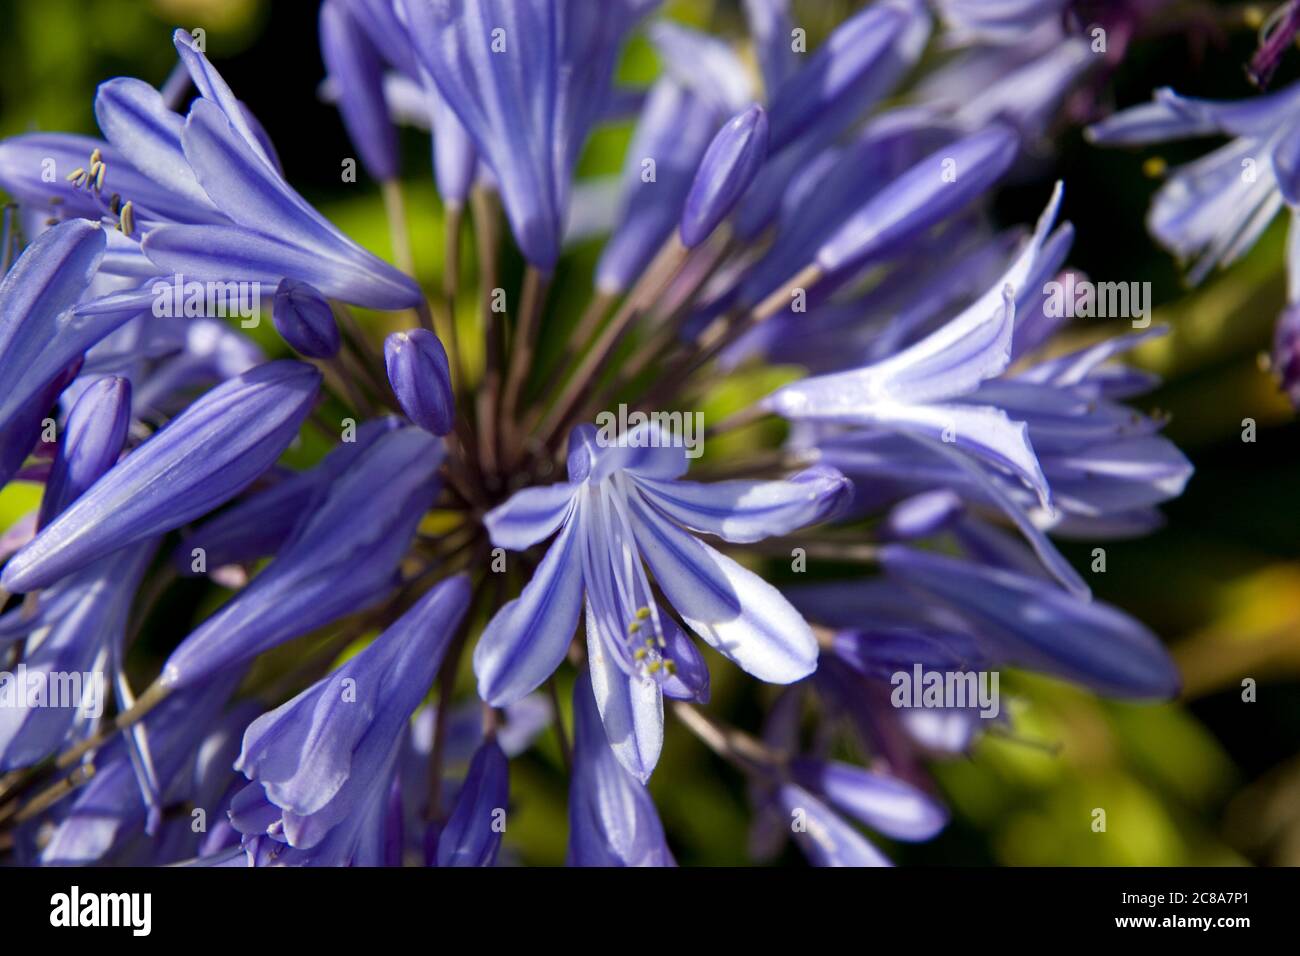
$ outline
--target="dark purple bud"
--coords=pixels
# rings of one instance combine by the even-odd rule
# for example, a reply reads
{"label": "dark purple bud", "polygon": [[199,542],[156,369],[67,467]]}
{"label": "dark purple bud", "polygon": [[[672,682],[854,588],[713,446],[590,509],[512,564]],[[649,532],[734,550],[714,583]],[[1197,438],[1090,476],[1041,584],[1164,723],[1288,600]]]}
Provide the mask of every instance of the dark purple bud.
{"label": "dark purple bud", "polygon": [[687,197],[680,227],[681,239],[685,246],[692,248],[704,241],[731,211],[752,182],[767,155],[768,123],[766,114],[762,107],[755,105],[732,119],[716,134],[704,156]]}
{"label": "dark purple bud", "polygon": [[385,341],[385,359],[390,384],[404,412],[415,424],[436,435],[445,435],[452,429],[454,406],[447,355],[437,336],[423,328],[391,334]]}
{"label": "dark purple bud", "polygon": [[1283,311],[1276,327],[1271,362],[1271,366],[1281,389],[1294,407],[1300,408],[1300,306],[1290,306]]}
{"label": "dark purple bud", "polygon": [[[27,480],[45,480],[49,474],[42,475],[40,470],[51,467],[52,460],[44,455],[49,449],[41,440],[46,418],[65,387],[74,379],[81,364],[78,360],[41,389],[6,421],[0,423],[0,487],[15,477]],[[31,465],[25,466],[30,453],[38,457]]]}
{"label": "dark purple bud", "polygon": [[1300,0],[1288,0],[1287,6],[1275,10],[1261,31],[1259,45],[1247,68],[1248,77],[1254,85],[1262,89],[1268,86],[1283,57],[1300,31]]}
{"label": "dark purple bud", "polygon": [[439,837],[437,848],[437,865],[441,867],[480,867],[493,865],[500,847],[509,792],[508,759],[499,744],[494,739],[484,742],[476,751],[457,797],[454,809]]}
{"label": "dark purple bud", "polygon": [[99,379],[85,389],[70,411],[45,490],[38,525],[42,528],[74,501],[115,464],[123,448],[131,416],[131,386],[127,379],[113,376]]}
{"label": "dark purple bud", "polygon": [[336,356],[340,347],[340,336],[333,312],[326,298],[311,285],[285,277],[280,283],[273,298],[273,322],[281,337],[299,353],[310,358],[324,359]]}

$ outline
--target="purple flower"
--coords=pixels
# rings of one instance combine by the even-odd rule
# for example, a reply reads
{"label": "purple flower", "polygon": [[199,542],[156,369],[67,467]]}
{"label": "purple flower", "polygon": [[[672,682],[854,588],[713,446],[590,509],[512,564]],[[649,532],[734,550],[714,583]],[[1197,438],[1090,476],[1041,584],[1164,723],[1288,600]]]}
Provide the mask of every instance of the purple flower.
{"label": "purple flower", "polygon": [[614,61],[625,34],[657,0],[614,0],[598,8],[578,0],[482,0],[472,3],[461,0],[402,0],[419,59],[493,171],[518,244],[528,262],[548,275],[557,261],[574,166],[590,128],[609,99]]}
{"label": "purple flower", "polygon": [[233,497],[269,468],[292,440],[315,399],[320,377],[314,368],[292,361],[271,362],[215,388],[111,469],[6,564],[0,585],[13,592],[37,590],[113,551],[183,525]]}
{"label": "purple flower", "polygon": [[615,757],[607,742],[589,674],[583,673],[578,677],[573,689],[574,750],[569,802],[569,838],[567,862],[572,866],[676,866],[675,860],[667,845],[658,815],[648,791]]}
{"label": "purple flower", "polygon": [[453,427],[454,405],[447,354],[437,336],[423,328],[390,334],[385,341],[384,350],[388,379],[403,410],[411,421],[435,435],[446,435]]}
{"label": "purple flower", "polygon": [[680,230],[682,243],[690,249],[702,243],[730,212],[752,182],[767,153],[768,123],[765,111],[760,106],[753,106],[724,125],[707,149],[685,201]]}
{"label": "purple flower", "polygon": [[860,369],[809,378],[780,389],[764,401],[764,407],[791,420],[876,425],[955,445],[957,450],[1011,472],[1046,501],[1050,493],[1023,426],[995,407],[965,406],[951,401],[975,390],[980,383],[1001,373],[1010,362],[1015,298],[1031,276],[1054,220],[1059,201],[1058,189],[1032,238],[1003,276],[962,313],[930,335],[878,363]]}
{"label": "purple flower", "polygon": [[367,648],[326,677],[275,710],[261,716],[248,727],[236,767],[251,781],[232,804],[232,818],[251,854],[275,856],[288,865],[317,853],[333,864],[347,864],[367,836],[367,824],[383,811],[406,722],[431,684],[447,646],[469,605],[468,579],[460,575],[435,586]]}
{"label": "purple flower", "polygon": [[891,777],[837,761],[797,758],[790,763],[791,776],[806,790],[824,795],[833,806],[886,836],[903,841],[924,841],[933,838],[948,822],[947,812],[933,799],[910,785]]}
{"label": "purple flower", "polygon": [[1300,152],[1300,83],[1278,92],[1238,102],[1211,101],[1184,97],[1167,88],[1156,90],[1151,103],[1126,109],[1087,129],[1090,140],[1103,145],[1138,145],[1209,136],[1229,136],[1231,141],[1191,164],[1173,169],[1153,200],[1147,219],[1148,230],[1164,247],[1193,263],[1188,276],[1193,283],[1200,283],[1216,266],[1228,266],[1250,248],[1283,205],[1300,199],[1297,156]]}
{"label": "purple flower", "polygon": [[1008,570],[890,545],[882,550],[881,562],[892,576],[955,608],[978,629],[979,640],[1000,660],[1056,674],[1110,696],[1156,699],[1171,699],[1179,689],[1179,676],[1167,652],[1152,633],[1135,620],[1105,604],[1083,601],[1045,580]]}
{"label": "purple flower", "polygon": [[[37,619],[26,621],[27,652],[21,662],[28,686],[8,674],[6,696],[12,696],[0,710],[0,772],[30,765],[56,752],[72,732],[103,715],[110,679],[123,650],[128,612],[136,589],[154,552],[153,546],[137,546],[97,562],[58,585],[59,592],[49,595],[50,608]],[[46,694],[56,694],[69,678],[81,692],[76,702],[30,698],[27,693],[30,684],[43,683]],[[21,628],[22,611],[15,611],[19,624]],[[8,643],[0,630],[0,645]]]}
{"label": "purple flower", "polygon": [[[754,810],[753,853],[776,855],[791,837],[815,865],[888,865],[878,840],[927,841],[948,822],[927,764],[973,752],[981,735],[1019,730],[997,702],[996,667],[1026,667],[1120,699],[1166,699],[1178,690],[1178,671],[1148,628],[1092,596],[1056,541],[1148,532],[1192,473],[1156,415],[1129,406],[1158,379],[1119,360],[1162,328],[1068,344],[1071,225],[1055,225],[1060,187],[1033,231],[996,222],[1005,174],[1035,175],[1042,135],[1087,103],[1074,87],[1097,59],[1081,28],[1093,19],[1111,34],[1106,68],[1164,0],[1089,5],[1061,0],[881,0],[803,34],[788,0],[744,0],[749,36],[720,36],[662,18],[645,27],[654,56],[620,50],[656,0],[323,0],[316,25],[328,77],[320,86],[394,213],[399,123],[433,133],[433,173],[450,230],[471,229],[477,282],[461,288],[448,255],[442,316],[479,325],[456,356],[432,333],[342,309],[427,311],[419,283],[355,244],[289,186],[269,134],[207,59],[197,32],[172,35],[179,62],[160,88],[126,77],[103,82],[94,100],[101,138],[38,132],[0,140],[0,186],[17,201],[0,223],[0,479],[44,484],[42,502],[0,535],[0,664],[50,678],[73,671],[92,684],[72,705],[0,708],[0,864],[482,866],[516,862],[503,838],[513,791],[536,781],[523,755],[551,723],[567,777],[571,865],[676,865],[646,783],[660,762],[666,712],[740,777]],[[1116,141],[1226,133],[1238,140],[1176,176],[1153,219],[1176,250],[1230,262],[1282,204],[1300,205],[1300,124],[1291,92],[1243,104],[1212,104],[1169,95],[1097,128]],[[576,177],[596,124],[636,119],[621,176]],[[284,343],[321,365],[271,361],[215,296],[251,321],[263,300]],[[976,699],[896,700],[898,674],[975,678]],[[773,690],[737,695],[735,670],[715,690],[701,640]],[[609,234],[591,278],[561,247]],[[1297,365],[1289,312],[1276,342],[1276,371],[1290,380]],[[450,365],[482,384],[474,408],[455,408]],[[572,738],[553,697],[573,677]],[[1226,183],[1242,158],[1258,159],[1260,177]],[[931,44],[931,5],[952,29]],[[631,72],[646,86],[614,87],[623,59]],[[478,694],[460,692],[469,652]]]}
{"label": "purple flower", "polygon": [[[1295,84],[1278,92],[1237,102],[1213,101],[1184,97],[1167,88],[1156,90],[1151,103],[1126,109],[1087,129],[1090,140],[1105,145],[1138,145],[1209,136],[1230,136],[1230,141],[1191,163],[1173,169],[1154,198],[1147,217],[1147,228],[1161,245],[1192,265],[1187,277],[1194,285],[1203,281],[1215,267],[1226,267],[1248,252],[1283,206],[1290,208],[1287,308],[1279,322],[1277,341],[1286,340],[1291,308],[1300,303],[1300,257],[1294,253],[1300,241],[1300,84]],[[1282,389],[1294,400],[1293,376],[1283,348],[1274,367]]]}
{"label": "purple flower", "polygon": [[815,865],[826,867],[871,867],[892,865],[889,860],[858,831],[821,800],[797,784],[788,783],[778,786],[774,801],[789,822],[791,833],[803,851]]}
{"label": "purple flower", "polygon": [[37,237],[0,282],[0,379],[6,383],[0,399],[0,426],[9,423],[16,413],[54,381],[90,347],[120,324],[102,319],[77,317],[71,310],[84,293],[103,256],[105,247],[105,233],[97,224],[79,220],[60,224]]}
{"label": "purple flower", "polygon": [[321,294],[309,285],[286,278],[277,287],[273,302],[273,320],[277,330],[287,343],[302,355],[312,358],[330,358],[338,353],[341,343],[337,324],[328,302]]}
{"label": "purple flower", "polygon": [[841,506],[847,486],[837,471],[815,468],[783,481],[732,481],[702,484],[680,480],[688,462],[684,448],[669,447],[674,438],[652,425],[602,440],[593,426],[576,428],[570,439],[569,482],[520,492],[485,518],[495,544],[518,551],[558,534],[521,596],[504,606],[489,624],[474,652],[480,695],[495,706],[515,701],[544,682],[565,656],[581,609],[586,606],[588,650],[597,703],[611,744],[623,765],[643,780],[650,777],[662,742],[662,696],[696,698],[704,670],[694,646],[652,594],[647,566],[672,607],[691,631],[760,680],[785,684],[806,676],[816,665],[817,645],[806,625],[775,588],[683,529],[716,535],[728,541],[755,541],[823,520]]}
{"label": "purple flower", "polygon": [[83,390],[69,413],[44,492],[38,526],[43,527],[79,497],[116,463],[123,448],[131,416],[131,387],[126,379],[105,376]]}
{"label": "purple flower", "polygon": [[[123,851],[132,837],[142,836],[146,823],[146,805],[141,801],[140,782],[125,738],[113,741],[96,756],[97,769],[89,783],[79,790],[39,856],[45,865],[73,865],[101,862]],[[167,800],[179,802],[199,796],[195,783],[196,748],[209,736],[212,726],[242,676],[239,672],[218,676],[206,685],[171,697],[146,718],[141,728],[148,741],[155,776]],[[137,865],[177,862],[178,857],[137,861]],[[204,804],[209,825],[217,822],[214,806]],[[188,815],[182,821],[188,834],[193,821]]]}

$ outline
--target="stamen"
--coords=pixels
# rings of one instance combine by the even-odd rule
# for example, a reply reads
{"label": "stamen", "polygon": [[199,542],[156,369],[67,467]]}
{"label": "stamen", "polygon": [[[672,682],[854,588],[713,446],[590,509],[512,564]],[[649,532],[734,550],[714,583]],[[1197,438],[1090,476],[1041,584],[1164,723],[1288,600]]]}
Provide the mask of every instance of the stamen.
{"label": "stamen", "polygon": [[1163,157],[1157,156],[1153,156],[1145,160],[1142,166],[1143,174],[1149,178],[1154,179],[1162,178],[1167,171],[1167,162]]}
{"label": "stamen", "polygon": [[[605,567],[615,572],[605,579],[615,592],[621,608],[634,609],[625,625],[627,640],[619,656],[646,676],[662,677],[676,672],[676,665],[664,653],[667,643],[644,565],[636,545],[626,501],[627,488],[620,480],[622,476],[616,475],[601,484],[591,503],[591,512],[600,536],[612,551],[610,564]],[[647,621],[651,633],[645,634],[640,647],[634,646],[634,640],[643,633]]]}

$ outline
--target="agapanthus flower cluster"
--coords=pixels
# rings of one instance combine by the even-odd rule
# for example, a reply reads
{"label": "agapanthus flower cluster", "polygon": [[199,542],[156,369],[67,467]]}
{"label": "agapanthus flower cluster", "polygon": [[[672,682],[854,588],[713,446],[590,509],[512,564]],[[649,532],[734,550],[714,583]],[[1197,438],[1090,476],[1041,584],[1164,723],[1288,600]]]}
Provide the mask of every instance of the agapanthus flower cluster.
{"label": "agapanthus flower cluster", "polygon": [[[1006,668],[1028,668],[1112,697],[1152,702],[1176,695],[1179,676],[1157,637],[1123,610],[1101,603],[1056,543],[1146,534],[1192,471],[1140,400],[1156,381],[1118,359],[1161,329],[1071,325],[1046,290],[1067,276],[1073,230],[1059,215],[1065,184],[1043,184],[1038,223],[1006,227],[990,211],[1000,181],[1020,174],[1089,70],[1111,55],[1092,48],[1086,3],[873,0],[822,36],[808,38],[785,0],[746,0],[747,35],[720,37],[663,18],[651,0],[323,0],[318,23],[325,82],[367,175],[379,182],[394,234],[394,265],[352,241],[286,182],[272,140],[186,28],[173,35],[179,69],[161,89],[133,77],[106,80],[93,98],[101,137],[35,131],[0,142],[0,185],[17,203],[6,211],[0,307],[0,480],[42,485],[41,505],[0,539],[0,667],[52,692],[0,710],[0,852],[20,862],[230,865],[490,865],[510,860],[511,762],[545,736],[557,744],[568,779],[571,865],[674,865],[673,841],[650,795],[668,720],[678,721],[743,778],[752,798],[756,858],[792,839],[815,865],[885,865],[888,841],[929,840],[949,819],[927,763],[967,752],[984,733],[1015,733],[1010,708],[981,698],[899,701],[900,674],[971,688]],[[1238,109],[1174,98],[1099,126],[1098,137],[1126,141],[1223,130],[1242,139],[1172,183],[1153,220],[1171,246],[1211,264],[1230,258],[1292,194],[1292,95]],[[402,176],[397,125],[429,129],[448,257],[433,265],[412,260]],[[617,191],[574,174],[591,132],[622,121],[633,129]],[[734,727],[710,709],[711,672],[743,670],[766,708],[763,720]],[[602,250],[592,276],[564,271],[565,297],[589,302],[579,318],[561,313],[552,286],[569,243],[597,237]],[[713,389],[779,367],[782,383],[695,427]],[[648,89],[616,84],[616,64],[634,33],[648,38],[663,69]],[[270,360],[246,332],[263,309],[292,357]],[[1206,194],[1248,152],[1261,160],[1259,181]],[[1109,29],[1128,29],[1160,4],[1120,3],[1100,14]],[[188,619],[155,611],[178,589],[212,595]],[[63,675],[87,678],[76,698],[52,696]],[[472,232],[475,284],[459,260],[465,231]],[[250,289],[259,308],[223,312]],[[304,468],[306,439],[328,446]]]}

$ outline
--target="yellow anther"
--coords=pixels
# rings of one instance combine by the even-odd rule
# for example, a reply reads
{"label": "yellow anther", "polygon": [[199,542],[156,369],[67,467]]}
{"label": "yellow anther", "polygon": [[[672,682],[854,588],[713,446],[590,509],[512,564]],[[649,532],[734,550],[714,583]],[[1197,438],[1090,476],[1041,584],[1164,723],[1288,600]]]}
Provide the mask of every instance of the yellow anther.
{"label": "yellow anther", "polygon": [[79,167],[66,176],[66,180],[70,182],[76,182],[86,176],[86,169]]}
{"label": "yellow anther", "polygon": [[1159,156],[1153,156],[1144,161],[1142,168],[1143,174],[1149,178],[1155,179],[1163,177],[1167,171],[1167,164],[1164,158]]}
{"label": "yellow anther", "polygon": [[92,166],[97,163],[101,162],[102,158],[102,154],[100,148],[95,148],[90,155],[90,162]]}
{"label": "yellow anther", "polygon": [[648,637],[645,641],[645,646],[652,649],[656,646],[653,637]]}
{"label": "yellow anther", "polygon": [[134,221],[133,204],[129,199],[121,209],[119,226],[124,235],[130,236],[134,230]]}
{"label": "yellow anther", "polygon": [[651,612],[648,607],[640,607],[636,613],[636,617],[640,620],[644,620],[650,617]]}
{"label": "yellow anther", "polygon": [[648,653],[645,649],[637,649],[634,654],[634,659],[639,661],[645,659]]}
{"label": "yellow anther", "polygon": [[676,673],[677,669],[675,662],[671,659],[664,659],[663,665],[667,673],[671,675]]}
{"label": "yellow anther", "polygon": [[647,666],[647,670],[651,673],[655,673],[659,670],[661,666],[661,661],[655,660],[650,662]]}
{"label": "yellow anther", "polygon": [[95,187],[96,191],[102,190],[104,183],[106,168],[106,164],[100,162],[97,171],[95,178]]}
{"label": "yellow anther", "polygon": [[639,622],[633,620],[628,626],[628,634],[636,634],[640,630],[641,626]]}

